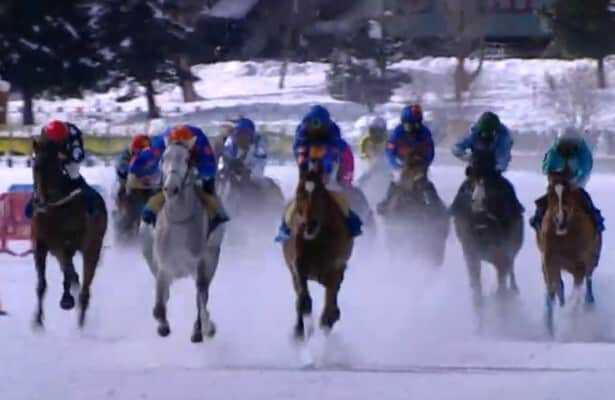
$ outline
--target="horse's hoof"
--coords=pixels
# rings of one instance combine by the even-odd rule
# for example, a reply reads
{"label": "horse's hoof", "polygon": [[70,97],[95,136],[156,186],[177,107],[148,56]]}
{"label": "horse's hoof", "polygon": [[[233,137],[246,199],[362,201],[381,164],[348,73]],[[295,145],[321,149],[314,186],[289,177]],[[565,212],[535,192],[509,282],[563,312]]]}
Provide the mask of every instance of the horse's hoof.
{"label": "horse's hoof", "polygon": [[8,316],[8,313],[6,311],[2,310],[0,310],[0,316]]}
{"label": "horse's hoof", "polygon": [[157,320],[164,319],[166,314],[165,311],[164,307],[161,307],[155,306],[152,313],[153,317]]}
{"label": "horse's hoof", "polygon": [[194,343],[199,343],[203,342],[203,336],[201,332],[194,332],[191,337],[191,342]]}
{"label": "horse's hoof", "polygon": [[74,308],[75,304],[75,300],[73,296],[71,294],[65,293],[62,297],[60,301],[60,307],[64,310],[70,310]]}
{"label": "horse's hoof", "polygon": [[293,333],[293,337],[294,341],[299,343],[304,342],[305,338],[305,334],[304,329],[303,327],[297,327],[299,326],[295,327]]}
{"label": "horse's hoof", "polygon": [[215,324],[213,323],[215,322],[210,321],[209,326],[206,331],[205,334],[208,338],[212,338],[216,335],[217,329]]}
{"label": "horse's hoof", "polygon": [[32,330],[36,332],[42,332],[44,329],[44,325],[42,316],[38,317],[34,317],[36,318],[32,321]]}
{"label": "horse's hoof", "polygon": [[160,325],[157,330],[160,337],[165,337],[169,336],[170,332],[170,327],[166,325]]}

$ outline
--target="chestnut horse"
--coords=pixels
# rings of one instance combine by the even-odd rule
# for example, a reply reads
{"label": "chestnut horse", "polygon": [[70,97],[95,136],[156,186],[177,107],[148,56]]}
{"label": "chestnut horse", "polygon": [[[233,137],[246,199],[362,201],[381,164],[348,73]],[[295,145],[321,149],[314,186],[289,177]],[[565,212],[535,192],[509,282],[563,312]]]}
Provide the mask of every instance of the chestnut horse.
{"label": "chestnut horse", "polygon": [[450,229],[450,218],[445,205],[428,176],[428,168],[424,160],[423,153],[420,148],[411,150],[402,155],[403,164],[399,184],[395,186],[390,202],[382,214],[387,221],[388,236],[392,236],[387,242],[394,245],[394,249],[400,249],[399,243],[405,243],[401,248],[405,255],[408,250],[407,246],[411,246],[413,252],[420,255],[435,266],[442,265],[444,258],[446,242]]}
{"label": "chestnut horse", "polygon": [[584,210],[582,192],[570,183],[570,174],[567,167],[563,172],[550,174],[547,195],[547,207],[540,229],[537,233],[537,241],[542,257],[542,267],[546,288],[546,308],[545,317],[546,327],[550,335],[554,335],[553,306],[556,295],[561,306],[565,305],[564,292],[564,285],[561,275],[562,270],[566,271],[572,275],[574,279],[575,294],[580,294],[581,286],[585,280],[586,287],[585,298],[585,303],[591,306],[594,302],[594,297],[592,283],[592,275],[596,265],[597,255],[600,247],[601,235],[595,228],[591,216]]}
{"label": "chestnut horse", "polygon": [[[294,329],[295,339],[302,340],[311,334],[311,323],[312,301],[308,288],[308,280],[319,282],[326,289],[324,309],[320,319],[320,325],[325,332],[329,332],[340,318],[340,311],[337,299],[347,265],[352,253],[354,242],[347,227],[346,218],[337,202],[325,186],[322,159],[315,158],[309,160],[307,169],[302,169],[296,191],[295,209],[289,225],[291,229],[291,238],[283,243],[283,252],[286,263],[291,273],[297,298],[296,303],[297,320]],[[304,322],[309,324],[306,330]]]}
{"label": "chestnut horse", "polygon": [[73,264],[73,258],[77,252],[81,252],[83,259],[83,283],[79,296],[79,326],[84,327],[86,313],[90,299],[90,289],[99,260],[107,227],[108,219],[107,210],[103,198],[98,194],[93,215],[88,214],[82,189],[77,189],[71,192],[66,189],[68,179],[63,170],[64,154],[55,142],[50,141],[43,137],[33,139],[33,150],[34,211],[32,223],[34,243],[34,256],[38,279],[37,291],[38,303],[34,321],[35,327],[43,327],[43,301],[47,286],[45,275],[47,254],[51,253],[58,261],[64,275],[63,292],[60,303],[62,309],[69,310],[75,307],[75,301],[71,291],[79,287],[79,277]]}

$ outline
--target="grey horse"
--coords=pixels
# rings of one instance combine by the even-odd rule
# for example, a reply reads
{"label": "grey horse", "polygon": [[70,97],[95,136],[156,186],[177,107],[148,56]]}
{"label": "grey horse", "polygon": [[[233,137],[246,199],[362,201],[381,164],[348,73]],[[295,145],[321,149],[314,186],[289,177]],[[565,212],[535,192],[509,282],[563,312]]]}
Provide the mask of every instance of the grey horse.
{"label": "grey horse", "polygon": [[142,245],[143,254],[156,280],[156,298],[153,315],[158,322],[158,334],[163,337],[170,335],[170,328],[166,313],[166,305],[169,298],[170,285],[175,280],[191,276],[195,279],[197,293],[196,297],[197,315],[191,339],[192,342],[203,342],[203,336],[214,337],[216,329],[207,309],[209,289],[218,265],[222,240],[224,236],[224,226],[218,226],[213,232],[209,232],[209,217],[197,191],[194,172],[190,164],[190,152],[196,140],[187,143],[168,143],[162,157],[162,186],[165,203],[158,215],[155,227],[143,228]]}

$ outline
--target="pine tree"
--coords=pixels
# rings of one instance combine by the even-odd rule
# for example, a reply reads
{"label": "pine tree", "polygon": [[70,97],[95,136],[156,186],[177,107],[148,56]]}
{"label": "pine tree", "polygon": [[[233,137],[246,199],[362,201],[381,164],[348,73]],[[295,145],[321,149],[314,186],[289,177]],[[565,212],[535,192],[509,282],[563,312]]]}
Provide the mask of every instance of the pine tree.
{"label": "pine tree", "polygon": [[96,40],[100,53],[105,56],[109,70],[109,75],[102,87],[113,87],[123,83],[132,84],[136,83],[145,87],[148,107],[148,118],[156,118],[160,116],[155,100],[155,82],[178,84],[181,80],[180,70],[175,62],[175,57],[186,44],[189,30],[174,22],[165,11],[164,0],[100,0],[95,2],[96,11],[92,23],[97,32]]}
{"label": "pine tree", "polygon": [[96,80],[100,65],[93,48],[88,28],[89,16],[83,1],[75,0],[3,0],[0,16],[0,75],[21,93],[24,102],[22,119],[24,124],[29,125],[34,124],[33,100],[39,97],[78,95]]}
{"label": "pine tree", "polygon": [[604,67],[604,58],[615,51],[615,14],[611,0],[552,0],[544,6],[542,15],[545,20],[552,30],[555,42],[567,55],[574,57],[588,57],[597,60],[598,86],[604,89],[607,85]]}

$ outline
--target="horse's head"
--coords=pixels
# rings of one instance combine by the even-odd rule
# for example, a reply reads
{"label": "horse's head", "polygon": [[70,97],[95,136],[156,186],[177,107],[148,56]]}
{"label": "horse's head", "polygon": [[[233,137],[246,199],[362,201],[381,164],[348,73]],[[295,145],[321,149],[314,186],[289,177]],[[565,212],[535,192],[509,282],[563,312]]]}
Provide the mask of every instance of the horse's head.
{"label": "horse's head", "polygon": [[479,213],[487,211],[487,189],[485,184],[485,180],[481,178],[475,178],[471,183],[471,208],[474,213]]}
{"label": "horse's head", "polygon": [[324,180],[324,172],[323,159],[326,153],[326,148],[323,146],[314,146],[310,148],[307,164],[301,169],[299,183],[296,196],[297,206],[297,210],[305,227],[304,236],[305,240],[313,240],[319,234],[321,227],[321,220],[326,207],[324,199],[326,195],[326,190]]}
{"label": "horse's head", "polygon": [[569,177],[569,173],[567,171],[560,173],[553,173],[549,175],[549,179],[548,192],[547,196],[548,200],[547,209],[553,211],[551,213],[556,230],[556,234],[560,236],[567,234],[569,222],[572,218],[574,214],[574,199],[572,195],[572,189]]}
{"label": "horse's head", "polygon": [[403,164],[400,182],[401,186],[411,191],[417,190],[421,190],[428,184],[427,169],[427,165],[421,148],[414,148],[399,152],[402,160],[403,160]]}
{"label": "horse's head", "polygon": [[178,196],[184,188],[189,179],[191,171],[191,151],[196,142],[196,137],[187,142],[168,142],[165,150],[162,156],[162,164],[161,164],[163,191],[165,197],[171,197]]}
{"label": "horse's head", "polygon": [[33,152],[33,178],[35,189],[40,200],[44,203],[49,195],[49,191],[55,189],[59,191],[62,187],[61,182],[64,178],[62,166],[66,156],[62,150],[61,145],[42,136],[33,138],[32,146]]}

